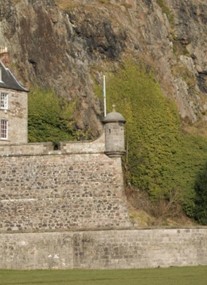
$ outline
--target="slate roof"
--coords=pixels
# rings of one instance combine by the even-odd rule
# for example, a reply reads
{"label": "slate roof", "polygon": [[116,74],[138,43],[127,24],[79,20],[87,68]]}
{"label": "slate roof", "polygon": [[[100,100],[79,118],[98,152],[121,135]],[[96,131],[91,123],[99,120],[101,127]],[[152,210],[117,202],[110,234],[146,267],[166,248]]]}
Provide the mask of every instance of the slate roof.
{"label": "slate roof", "polygon": [[103,120],[104,125],[105,124],[111,122],[120,122],[125,123],[126,121],[122,115],[119,113],[114,111],[109,113],[108,113]]}
{"label": "slate roof", "polygon": [[2,81],[0,81],[0,88],[5,88],[14,90],[18,91],[22,91],[27,92],[29,91],[23,87],[17,80],[13,74],[11,73],[9,69],[5,67],[3,63],[0,60],[0,67],[2,75]]}

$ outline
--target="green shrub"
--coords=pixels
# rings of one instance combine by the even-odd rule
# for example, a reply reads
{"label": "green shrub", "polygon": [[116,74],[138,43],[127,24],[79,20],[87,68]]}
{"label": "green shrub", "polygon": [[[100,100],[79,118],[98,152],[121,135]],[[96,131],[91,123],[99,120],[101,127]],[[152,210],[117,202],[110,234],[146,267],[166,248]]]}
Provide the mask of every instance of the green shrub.
{"label": "green shrub", "polygon": [[157,201],[161,199],[170,200],[172,196],[178,200],[176,202],[182,204],[183,208],[188,215],[194,217],[194,205],[195,193],[194,186],[197,174],[202,170],[207,160],[207,141],[203,138],[189,135],[182,132],[180,119],[175,104],[163,95],[158,83],[154,79],[153,74],[148,72],[143,68],[131,62],[127,62],[118,72],[107,76],[107,92],[108,112],[114,102],[117,106],[116,109],[124,115],[127,121],[126,127],[127,155],[127,177],[132,185],[136,186],[139,189],[148,192],[152,200]]}
{"label": "green shrub", "polygon": [[197,221],[202,224],[207,224],[207,165],[206,163],[204,170],[201,172],[199,174],[196,181],[195,186],[196,195],[195,199],[195,203],[194,216]]}
{"label": "green shrub", "polygon": [[66,140],[70,140],[74,139],[76,135],[74,127],[74,123],[72,119],[72,112],[74,108],[74,103],[71,103],[70,105],[59,98],[51,91],[46,90],[34,89],[29,94],[28,130],[29,142],[36,142],[51,141],[56,142]]}

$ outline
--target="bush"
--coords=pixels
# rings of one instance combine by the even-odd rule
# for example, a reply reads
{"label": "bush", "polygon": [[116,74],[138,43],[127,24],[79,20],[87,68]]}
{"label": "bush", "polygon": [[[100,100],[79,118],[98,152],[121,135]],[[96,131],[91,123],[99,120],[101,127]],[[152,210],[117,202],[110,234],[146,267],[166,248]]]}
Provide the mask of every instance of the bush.
{"label": "bush", "polygon": [[28,132],[29,142],[38,142],[49,141],[56,142],[66,140],[71,140],[75,138],[76,134],[75,135],[74,123],[72,119],[72,111],[74,107],[74,103],[70,104],[70,105],[59,98],[51,91],[46,90],[34,89],[29,93]]}
{"label": "bush", "polygon": [[197,174],[202,170],[207,160],[207,142],[205,138],[188,135],[182,132],[180,119],[175,104],[167,98],[163,96],[160,86],[155,80],[153,74],[147,71],[142,67],[131,62],[127,62],[118,72],[107,76],[107,95],[108,111],[114,102],[117,107],[117,111],[122,113],[127,121],[126,127],[127,155],[126,159],[127,165],[127,178],[131,184],[141,190],[148,192],[152,201],[159,201],[163,199],[167,201],[171,199],[173,192],[173,197],[177,199],[176,203],[180,203],[187,214],[192,217],[194,216],[194,207],[195,193],[194,186]]}
{"label": "bush", "polygon": [[207,224],[207,164],[206,164],[204,169],[198,176],[195,185],[195,189],[196,193],[195,202],[194,216],[197,221],[202,224]]}

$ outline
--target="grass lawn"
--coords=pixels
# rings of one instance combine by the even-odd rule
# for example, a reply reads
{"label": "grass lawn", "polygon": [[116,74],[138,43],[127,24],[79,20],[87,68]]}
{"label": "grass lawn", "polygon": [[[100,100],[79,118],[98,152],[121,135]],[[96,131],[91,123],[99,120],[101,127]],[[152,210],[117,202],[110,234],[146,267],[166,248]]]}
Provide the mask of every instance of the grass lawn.
{"label": "grass lawn", "polygon": [[28,285],[30,284],[34,285],[38,284],[45,285],[52,284],[59,285],[57,284],[63,285],[67,284],[72,285],[122,285],[194,285],[207,285],[207,266],[199,266],[197,267],[168,268],[164,269],[162,268],[152,269],[114,270],[38,270],[28,271],[6,270],[0,270],[0,285],[13,284],[11,285],[20,284]]}

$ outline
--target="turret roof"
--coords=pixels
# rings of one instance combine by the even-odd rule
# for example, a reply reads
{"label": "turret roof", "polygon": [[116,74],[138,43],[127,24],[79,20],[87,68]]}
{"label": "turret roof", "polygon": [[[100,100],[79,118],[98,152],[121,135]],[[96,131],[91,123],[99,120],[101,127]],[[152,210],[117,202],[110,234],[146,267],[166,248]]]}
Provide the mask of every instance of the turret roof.
{"label": "turret roof", "polygon": [[124,117],[118,112],[117,112],[114,111],[109,113],[104,117],[103,122],[103,123],[116,122],[121,122],[125,123],[126,121]]}

